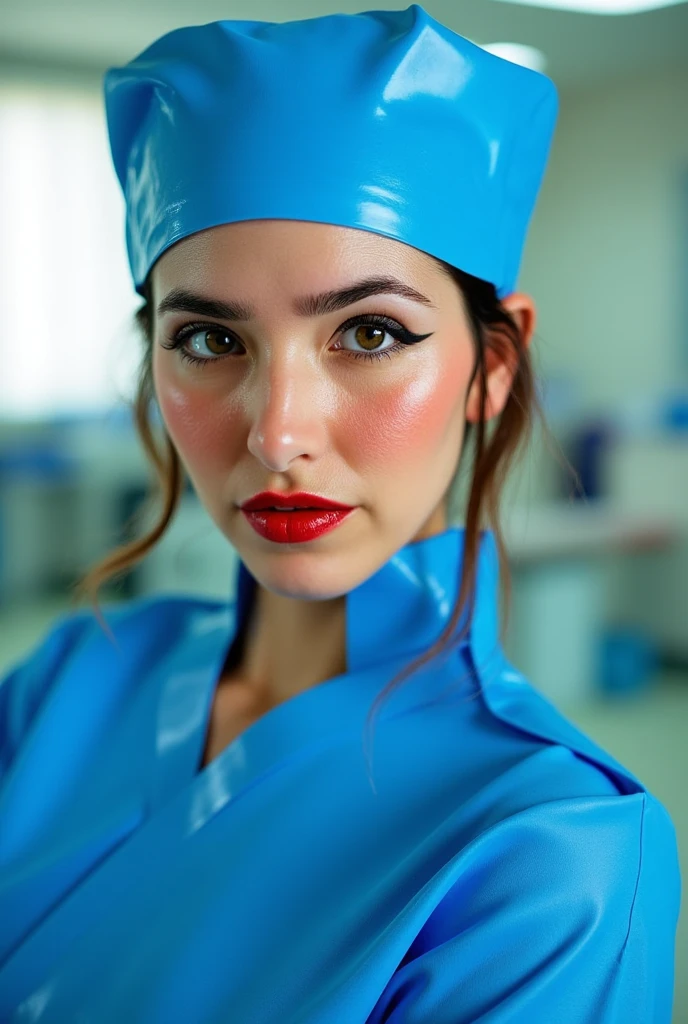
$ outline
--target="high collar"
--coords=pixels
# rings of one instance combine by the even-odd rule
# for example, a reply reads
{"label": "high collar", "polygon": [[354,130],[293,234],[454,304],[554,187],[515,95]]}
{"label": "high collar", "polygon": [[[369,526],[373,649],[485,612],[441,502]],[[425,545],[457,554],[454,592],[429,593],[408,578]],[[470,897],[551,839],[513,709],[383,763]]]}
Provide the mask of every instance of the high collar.
{"label": "high collar", "polygon": [[[199,787],[193,821],[202,822],[226,800],[276,765],[347,732],[362,734],[375,699],[382,689],[439,638],[452,614],[459,589],[464,562],[465,527],[451,526],[441,533],[403,546],[375,573],[345,596],[347,671],[299,693],[271,709],[240,734],[199,776],[197,769],[213,694],[228,645],[243,626],[257,582],[238,559],[234,595],[228,604],[196,607],[180,649],[175,649],[173,671],[166,669],[157,709],[156,732],[157,764],[149,797],[152,808],[158,806],[190,778],[197,778]],[[397,716],[416,709],[449,692],[465,697],[468,690],[456,691],[458,683],[477,684],[485,704],[495,717],[538,740],[558,743],[610,769],[624,791],[637,792],[642,783],[559,714],[506,659],[498,637],[499,562],[494,532],[481,532],[476,567],[474,607],[470,627],[455,659],[436,658],[429,669],[412,674],[395,690],[389,691],[380,718]],[[466,620],[459,620],[457,633]]]}
{"label": "high collar", "polygon": [[[297,745],[315,736],[321,739],[338,724],[358,727],[385,681],[437,641],[452,614],[459,589],[464,564],[466,529],[455,525],[438,534],[403,546],[374,574],[346,595],[346,637],[347,673],[296,697],[302,701],[300,714],[293,713],[287,724],[292,737],[285,742],[285,721],[289,713],[289,702],[282,709],[284,717],[265,718],[265,735],[249,729],[243,740],[252,742],[254,765],[268,762],[279,742]],[[640,780],[557,711],[506,658],[499,639],[499,561],[494,531],[481,531],[476,565],[474,610],[466,638],[460,646],[462,662],[471,661],[483,701],[495,717],[538,740],[557,743],[610,770],[622,792],[638,792],[644,788]],[[439,658],[435,670],[412,676],[387,699],[397,712],[411,708],[444,691],[445,680],[458,681],[456,660],[442,668]],[[255,581],[239,561],[236,593],[235,626],[240,628]],[[268,740],[269,757],[257,749],[262,739]],[[457,633],[465,622],[466,610],[456,626]],[[355,687],[350,685],[350,673],[358,675]]]}
{"label": "high collar", "polygon": [[[452,614],[458,594],[464,563],[465,527],[453,525],[438,534],[406,544],[369,578],[345,595],[347,671],[352,672],[367,669],[402,656],[411,658],[419,655],[439,638]],[[478,670],[485,671],[499,651],[498,632],[498,555],[493,531],[482,530],[476,569],[476,587],[474,612],[466,641]],[[242,629],[257,582],[239,558],[235,579],[237,630]],[[465,623],[465,611],[455,632]]]}

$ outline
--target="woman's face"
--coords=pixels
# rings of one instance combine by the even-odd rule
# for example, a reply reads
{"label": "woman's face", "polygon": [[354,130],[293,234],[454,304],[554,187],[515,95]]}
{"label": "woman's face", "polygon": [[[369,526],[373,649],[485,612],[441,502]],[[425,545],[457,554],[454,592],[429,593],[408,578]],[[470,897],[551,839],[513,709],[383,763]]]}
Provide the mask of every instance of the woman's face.
{"label": "woman's face", "polygon": [[[322,599],[343,595],[369,578],[402,546],[445,529],[444,500],[457,466],[463,440],[467,390],[476,354],[459,291],[424,252],[378,234],[334,225],[288,220],[256,220],[218,226],[187,237],[162,254],[152,273],[154,319],[153,374],[159,405],[168,433],[202,503],[256,580],[269,590],[294,597]],[[265,539],[253,529],[238,506],[258,492],[270,489],[282,492],[305,490],[357,508],[339,526],[308,542],[282,544]],[[392,278],[426,297],[426,303],[396,294],[381,292],[311,316],[303,307],[305,297],[344,290],[366,279]],[[177,289],[242,308],[240,320],[175,309],[157,315],[158,304]],[[383,315],[408,332],[428,337],[381,358],[362,358],[361,353],[391,349],[396,341],[387,328],[365,327],[365,314]],[[185,360],[179,350],[163,349],[188,324],[199,325],[180,347],[204,362],[198,366]],[[341,326],[356,316],[364,325]]]}

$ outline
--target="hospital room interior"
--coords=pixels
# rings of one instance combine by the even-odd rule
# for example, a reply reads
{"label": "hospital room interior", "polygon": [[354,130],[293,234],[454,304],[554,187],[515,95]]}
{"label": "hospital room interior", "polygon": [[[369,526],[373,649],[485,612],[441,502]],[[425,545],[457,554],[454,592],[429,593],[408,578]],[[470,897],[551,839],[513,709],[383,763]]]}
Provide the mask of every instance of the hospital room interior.
{"label": "hospital room interior", "polygon": [[[639,777],[668,809],[676,829],[683,880],[688,879],[688,204],[688,2],[662,0],[425,0],[425,10],[482,47],[551,76],[559,91],[560,111],[548,167],[525,245],[517,289],[533,296],[538,316],[531,347],[549,433],[536,420],[530,442],[506,481],[500,512],[513,582],[505,651],[509,659],[542,695]],[[101,85],[105,68],[131,60],[152,39],[180,25],[233,17],[279,21],[366,9],[353,0],[162,0],[150,5],[127,0],[1,0],[0,16],[0,680],[33,649],[58,617],[73,609],[72,589],[82,574],[114,547],[142,534],[157,515],[150,493],[155,476],[136,433],[131,407],[140,350],[133,314],[141,302],[129,279],[124,228],[124,206],[108,147]],[[102,606],[156,594],[188,593],[231,601],[237,555],[187,482],[174,521],[144,560],[101,588]],[[674,1023],[688,1024],[688,912],[682,909],[676,943]],[[460,479],[448,505],[452,524],[463,524],[466,482]],[[379,0],[376,9],[397,9],[405,4]]]}

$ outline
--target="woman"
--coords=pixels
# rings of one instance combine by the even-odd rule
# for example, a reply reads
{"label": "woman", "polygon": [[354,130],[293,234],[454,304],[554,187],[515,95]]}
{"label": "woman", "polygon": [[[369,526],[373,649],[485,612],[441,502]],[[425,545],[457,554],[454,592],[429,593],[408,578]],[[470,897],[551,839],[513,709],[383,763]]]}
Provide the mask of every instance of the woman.
{"label": "woman", "polygon": [[[112,157],[127,203],[127,246],[145,343],[136,414],[142,440],[160,476],[164,508],[156,529],[96,565],[82,583],[86,593],[146,555],[174,515],[186,472],[211,517],[239,554],[236,604],[180,596],[140,599],[110,608],[100,625],[86,611],[68,614],[4,681],[0,934],[0,1016],[4,1020],[136,1022],[394,1022],[400,1024],[669,1022],[680,884],[674,828],[664,808],[631,773],[561,716],[505,659],[497,630],[498,579],[506,563],[496,515],[498,485],[537,408],[528,348],[536,320],[533,301],[512,288],[554,129],[558,100],[550,79],[483,51],[412,4],[407,10],[338,15],[281,24],[230,20],[172,31],[104,80]],[[465,529],[448,525],[448,496],[470,439],[476,441]],[[167,446],[158,452],[147,416],[152,398],[160,405]],[[372,747],[362,741],[382,703]],[[486,511],[496,531],[480,529]]]}

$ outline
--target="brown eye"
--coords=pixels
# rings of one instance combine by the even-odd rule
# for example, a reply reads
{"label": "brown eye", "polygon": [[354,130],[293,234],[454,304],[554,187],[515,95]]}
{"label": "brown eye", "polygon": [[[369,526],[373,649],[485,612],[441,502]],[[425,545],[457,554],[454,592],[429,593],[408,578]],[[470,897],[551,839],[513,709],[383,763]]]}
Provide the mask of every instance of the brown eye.
{"label": "brown eye", "polygon": [[353,329],[356,342],[368,351],[373,351],[378,348],[384,337],[388,332],[381,328],[370,324],[361,324]]}
{"label": "brown eye", "polygon": [[188,337],[192,351],[199,351],[197,343],[193,343],[192,339],[201,336],[205,345],[210,352],[215,355],[225,355],[234,343],[234,339],[226,332],[220,329],[214,330],[206,329],[196,331]]}
{"label": "brown eye", "polygon": [[[344,339],[349,334],[354,338],[355,346],[343,346],[352,355],[357,355],[361,356],[366,353],[373,355],[386,355],[388,351],[394,348],[394,335],[390,333],[390,330],[372,323],[360,323],[350,327],[342,332]],[[385,337],[388,337],[389,344],[384,346]]]}

